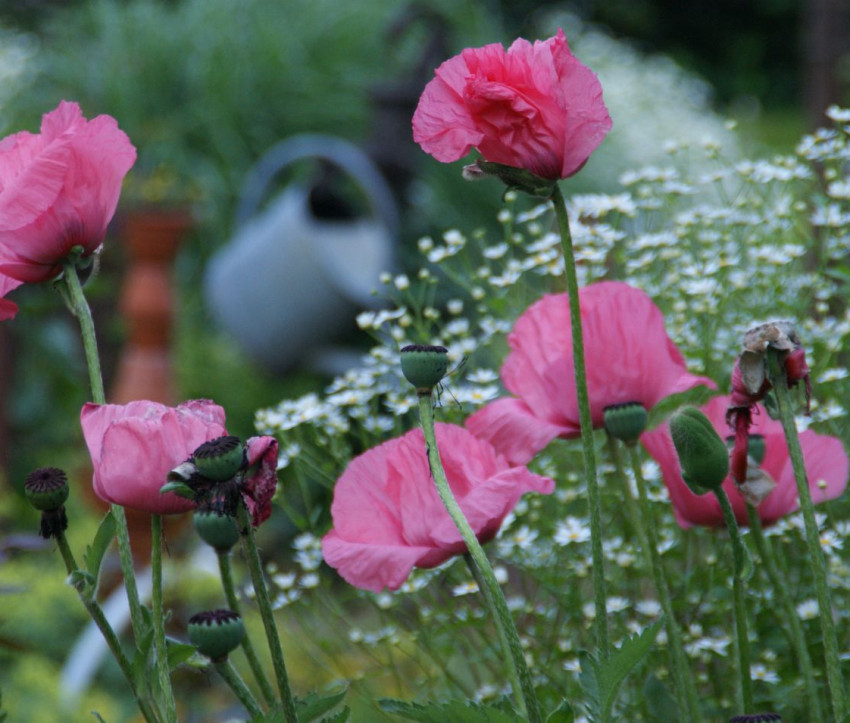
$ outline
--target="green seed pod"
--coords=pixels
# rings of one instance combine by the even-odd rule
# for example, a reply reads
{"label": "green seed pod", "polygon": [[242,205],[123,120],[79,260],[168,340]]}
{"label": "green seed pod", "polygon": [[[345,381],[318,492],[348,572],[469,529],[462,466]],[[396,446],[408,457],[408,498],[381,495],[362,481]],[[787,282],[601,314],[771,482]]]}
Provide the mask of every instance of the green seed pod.
{"label": "green seed pod", "polygon": [[622,404],[612,405],[604,409],[604,425],[607,432],[613,437],[622,441],[627,444],[634,444],[646,428],[648,417],[647,411],[639,402],[629,402]]}
{"label": "green seed pod", "polygon": [[221,514],[215,511],[197,510],[193,516],[194,526],[200,537],[209,545],[219,552],[225,552],[231,549],[239,539],[240,535],[235,519],[229,515]]}
{"label": "green seed pod", "polygon": [[33,507],[41,511],[55,511],[62,507],[69,495],[69,487],[66,472],[57,468],[47,467],[35,470],[27,476],[24,485],[24,490],[27,499]]}
{"label": "green seed pod", "polygon": [[237,437],[229,435],[216,438],[203,444],[195,450],[193,457],[195,466],[200,474],[209,480],[223,482],[232,479],[245,464],[245,451],[241,440]]}
{"label": "green seed pod", "polygon": [[440,346],[416,345],[409,345],[401,348],[401,364],[403,373],[406,379],[415,387],[418,394],[429,394],[445,375],[448,367],[447,348]]}
{"label": "green seed pod", "polygon": [[189,619],[188,630],[189,639],[197,648],[200,653],[215,661],[222,660],[240,644],[244,636],[244,626],[241,616],[233,611],[222,609],[195,614]]}
{"label": "green seed pod", "polygon": [[672,417],[670,421],[670,430],[674,445],[679,458],[683,479],[691,490],[697,495],[701,495],[720,487],[729,473],[729,454],[726,445],[714,429],[711,423],[703,413],[692,407],[686,407]]}

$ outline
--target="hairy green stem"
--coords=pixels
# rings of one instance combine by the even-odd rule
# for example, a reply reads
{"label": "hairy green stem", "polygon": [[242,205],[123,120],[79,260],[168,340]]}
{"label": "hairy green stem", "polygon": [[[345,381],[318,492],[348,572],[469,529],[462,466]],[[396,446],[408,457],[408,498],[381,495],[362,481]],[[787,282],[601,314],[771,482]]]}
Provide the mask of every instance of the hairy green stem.
{"label": "hairy green stem", "polygon": [[[687,712],[687,719],[693,723],[700,723],[702,718],[694,682],[684,647],[681,631],[675,617],[669,586],[659,551],[659,542],[650,507],[645,481],[643,477],[637,445],[629,445],[630,459],[638,493],[639,513],[636,526],[643,531],[641,543],[649,562],[660,603],[665,616],[665,622],[670,650],[673,661],[673,679],[685,702],[683,710]],[[630,490],[626,493],[631,497]]]}
{"label": "hairy green stem", "polygon": [[793,403],[783,362],[778,351],[768,347],[767,355],[768,375],[776,395],[780,418],[785,436],[797,486],[800,508],[803,515],[806,540],[819,609],[819,618],[823,643],[827,677],[834,717],[838,721],[843,721],[847,713],[844,683],[841,672],[839,653],[835,624],[832,615],[832,605],[828,582],[826,558],[820,545],[819,532],[799,438],[794,417]]}
{"label": "hairy green stem", "polygon": [[733,556],[733,593],[736,631],[735,644],[738,655],[740,686],[737,692],[737,703],[742,714],[753,713],[753,698],[750,665],[750,655],[744,586],[746,553],[732,506],[723,488],[719,487],[713,491],[720,504],[731,541]]}
{"label": "hairy green stem", "polygon": [[165,632],[165,623],[162,591],[162,538],[163,534],[162,517],[155,513],[151,518],[151,528],[152,532],[151,547],[152,599],[152,618],[154,630],[154,643],[156,670],[165,711],[165,718],[168,723],[177,723],[176,706],[171,683]]}
{"label": "hairy green stem", "polygon": [[[78,319],[90,381],[92,401],[97,404],[105,404],[105,396],[93,319],[73,262],[69,260],[64,263],[62,281],[65,287],[65,297],[72,313]],[[144,619],[136,580],[125,510],[120,505],[112,504],[111,509],[115,523],[121,568],[131,616],[131,624],[137,646],[144,637],[145,631]]]}
{"label": "hairy green stem", "polygon": [[[260,688],[264,699],[269,705],[273,705],[276,701],[273,689],[266,675],[246,629],[241,645],[256,681]],[[231,560],[229,551],[217,551],[219,566],[224,594],[231,611],[241,614],[240,605],[233,580]]]}
{"label": "hairy green stem", "polygon": [[214,662],[215,668],[231,689],[242,704],[250,714],[252,719],[261,719],[264,714],[258,703],[238,673],[232,665],[227,659]]}
{"label": "hairy green stem", "polygon": [[[79,597],[90,616],[101,632],[113,656],[116,660],[129,686],[141,713],[147,723],[158,723],[158,718],[148,702],[138,691],[130,662],[123,650],[116,634],[111,626],[98,602],[84,590],[82,583],[74,585]],[[73,574],[79,568],[64,533],[60,533],[56,538],[57,544],[68,574]]]}
{"label": "hairy green stem", "polygon": [[494,621],[507,647],[503,652],[520,715],[532,723],[540,723],[542,719],[534,688],[515,625],[507,606],[506,600],[484,551],[455,498],[449,486],[439,454],[436,438],[431,394],[419,394],[420,418],[426,444],[426,450],[432,477],[441,500],[461,535],[477,573],[476,577],[484,594],[485,600],[491,608]]}
{"label": "hairy green stem", "polygon": [[754,505],[748,504],[749,527],[764,569],[780,603],[784,617],[781,620],[783,629],[788,632],[790,641],[795,652],[803,679],[808,703],[809,720],[815,721],[824,720],[817,689],[812,662],[801,624],[787,587],[778,568],[772,545],[763,533],[760,519]]}
{"label": "hairy green stem", "polygon": [[269,597],[259,554],[254,536],[251,520],[244,503],[240,502],[237,512],[237,519],[242,533],[241,537],[250,572],[256,599],[265,631],[283,707],[286,723],[297,723],[297,715],[286,668],[280,639]]}
{"label": "hairy green stem", "polygon": [[591,537],[592,577],[594,592],[596,637],[599,656],[604,661],[609,655],[609,639],[607,617],[607,599],[602,538],[602,523],[600,493],[598,484],[592,420],[588,392],[578,287],[573,248],[565,200],[559,186],[555,184],[551,199],[555,212],[563,250],[567,289],[569,300],[576,393],[579,412],[590,520]]}

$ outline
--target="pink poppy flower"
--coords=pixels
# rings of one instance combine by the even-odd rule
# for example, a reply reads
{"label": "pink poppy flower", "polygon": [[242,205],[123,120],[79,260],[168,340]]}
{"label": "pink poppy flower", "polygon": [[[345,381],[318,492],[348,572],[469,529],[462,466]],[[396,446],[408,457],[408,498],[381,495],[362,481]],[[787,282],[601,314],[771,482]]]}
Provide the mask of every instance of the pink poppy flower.
{"label": "pink poppy flower", "polygon": [[[508,340],[511,350],[500,370],[504,386],[515,397],[499,399],[488,404],[467,419],[466,426],[477,436],[488,441],[513,464],[525,464],[556,437],[571,438],[581,435],[575,384],[570,316],[567,294],[545,295],[518,318]],[[689,373],[681,354],[666,333],[661,312],[644,292],[623,282],[597,282],[579,290],[589,398],[594,428],[602,427],[606,407],[633,402],[640,403],[648,410],[668,396],[701,385],[716,388],[710,379]]]}
{"label": "pink poppy flower", "polygon": [[424,151],[442,162],[452,162],[464,157],[474,146],[487,161],[524,169],[549,180],[569,177],[580,169],[611,128],[612,123],[602,98],[602,88],[595,74],[572,55],[563,32],[560,28],[555,36],[545,41],[516,40],[506,52],[499,43],[466,50],[441,64],[426,87],[413,117],[413,137]]}
{"label": "pink poppy flower", "polygon": [[194,503],[171,493],[159,494],[169,472],[192,455],[197,447],[210,440],[226,434],[224,409],[208,400],[191,400],[174,408],[150,401],[136,401],[123,405],[108,405],[85,404],[81,412],[81,424],[93,465],[93,487],[97,495],[105,501],[154,514],[168,514],[184,512],[194,507]]}
{"label": "pink poppy flower", "polygon": [[17,305],[13,302],[4,298],[6,294],[21,285],[22,282],[17,281],[1,274],[0,275],[0,322],[12,318],[16,315],[18,309]]}
{"label": "pink poppy flower", "polygon": [[[18,282],[35,283],[53,278],[61,271],[61,263],[75,246],[82,247],[84,256],[90,255],[102,244],[108,223],[116,210],[123,178],[136,160],[136,150],[111,116],[101,115],[87,122],[76,103],[62,101],[56,109],[43,117],[40,134],[19,132],[0,141],[0,274]],[[9,292],[8,284],[0,284],[0,292]]]}
{"label": "pink poppy flower", "polygon": [[270,517],[272,506],[272,499],[276,491],[278,454],[279,443],[274,437],[266,436],[248,438],[246,445],[246,451],[248,468],[243,481],[242,496],[252,520],[252,526],[257,527]]}
{"label": "pink poppy flower", "polygon": [[[798,509],[797,487],[781,423],[771,419],[761,405],[753,406],[754,413],[749,434],[763,436],[765,455],[759,467],[760,472],[767,475],[767,484],[776,483],[756,508],[763,524],[769,524]],[[664,424],[642,435],[641,441],[649,453],[660,466],[664,482],[668,489],[678,523],[684,528],[696,525],[715,527],[723,526],[724,522],[720,506],[713,494],[695,495],[682,479],[679,462],[670,434],[668,425]],[[813,500],[816,504],[839,497],[847,486],[850,463],[840,440],[808,430],[800,433],[800,441]],[[730,437],[732,433],[724,418],[732,397],[720,396],[711,400],[702,410],[722,438]],[[748,520],[745,499],[730,475],[722,485],[732,503],[739,525],[748,525]]]}
{"label": "pink poppy flower", "polygon": [[[331,511],[335,527],[321,540],[324,560],[352,585],[376,592],[400,587],[408,577],[413,567],[432,568],[453,556],[466,553],[466,546],[440,499],[430,473],[422,429],[414,429],[401,437],[383,443],[352,460],[336,484]],[[504,519],[524,493],[531,491],[548,494],[554,490],[554,481],[519,467],[512,467],[489,445],[458,426],[441,423],[436,425],[436,435],[448,482],[460,506],[480,541],[486,542],[496,535]]]}

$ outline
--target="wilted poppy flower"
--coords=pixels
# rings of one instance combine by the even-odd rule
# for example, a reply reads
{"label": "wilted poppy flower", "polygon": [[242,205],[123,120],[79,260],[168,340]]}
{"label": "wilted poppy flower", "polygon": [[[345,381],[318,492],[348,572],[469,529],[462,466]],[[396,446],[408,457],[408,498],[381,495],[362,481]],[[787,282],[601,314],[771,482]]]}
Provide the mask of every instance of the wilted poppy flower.
{"label": "wilted poppy flower", "polygon": [[[403,436],[381,444],[352,460],[336,484],[331,510],[334,527],[322,540],[324,560],[352,585],[377,592],[385,588],[396,589],[407,579],[413,567],[432,568],[453,556],[466,553],[466,546],[440,499],[431,476],[423,433],[415,428]],[[460,427],[448,424],[436,424],[436,435],[448,482],[461,508],[480,541],[485,542],[494,537],[504,519],[524,493],[531,491],[548,494],[554,490],[554,482],[519,467],[512,467],[489,445]]]}
{"label": "wilted poppy flower", "polygon": [[274,437],[266,436],[248,438],[246,445],[247,467],[242,484],[242,496],[252,520],[253,526],[257,527],[270,516],[272,507],[272,499],[275,493],[277,484],[278,442]]}
{"label": "wilted poppy flower", "polygon": [[441,64],[426,87],[413,117],[413,136],[423,150],[442,162],[457,161],[475,147],[487,161],[527,170],[545,179],[555,180],[573,175],[580,169],[611,128],[611,120],[602,98],[602,89],[596,75],[572,55],[563,32],[559,30],[553,38],[533,43],[518,38],[506,52],[499,43],[466,50]]}
{"label": "wilted poppy flower", "polygon": [[[765,488],[765,495],[756,508],[762,523],[769,524],[797,509],[799,505],[795,479],[781,423],[771,419],[760,405],[754,408],[751,435],[760,435],[764,441],[764,457],[759,465],[750,459],[751,479]],[[720,527],[724,525],[723,514],[713,494],[696,495],[685,485],[667,423],[641,436],[641,441],[649,453],[660,466],[664,482],[669,491],[677,522],[685,528],[695,525]],[[800,441],[813,500],[816,504],[840,496],[846,488],[850,463],[840,440],[808,430],[800,433]],[[731,397],[721,396],[711,400],[702,410],[721,437],[729,437],[730,431],[725,421],[726,411]],[[734,509],[739,524],[748,525],[748,519],[745,499],[730,475],[722,485]]]}
{"label": "wilted poppy flower", "polygon": [[108,405],[85,404],[81,412],[81,424],[93,465],[93,487],[97,495],[105,501],[154,514],[180,513],[193,508],[195,503],[171,493],[159,495],[170,470],[191,456],[197,447],[209,440],[226,434],[224,409],[208,400],[192,400],[173,407],[149,401],[136,401],[123,405]]}
{"label": "wilted poppy flower", "polygon": [[[115,212],[123,178],[135,161],[136,150],[111,116],[101,115],[87,122],[76,103],[62,101],[56,109],[43,117],[40,134],[19,132],[0,141],[0,274],[18,282],[36,283],[50,279],[59,274],[62,262],[74,247],[81,246],[83,256],[89,256],[102,244],[108,223]],[[0,281],[0,292],[9,292],[8,281],[5,289]]]}
{"label": "wilted poppy flower", "polygon": [[[525,464],[556,437],[571,438],[581,435],[575,383],[569,306],[567,294],[545,296],[526,310],[517,320],[508,340],[511,350],[500,370],[504,386],[515,397],[496,400],[469,417],[465,425],[477,436],[490,442],[513,463]],[[689,374],[681,353],[666,334],[662,313],[644,292],[621,282],[599,282],[580,289],[579,296],[583,327],[589,400],[594,427],[602,427],[606,407],[637,402],[648,410],[669,395],[682,392],[701,384],[715,388],[710,379]]]}

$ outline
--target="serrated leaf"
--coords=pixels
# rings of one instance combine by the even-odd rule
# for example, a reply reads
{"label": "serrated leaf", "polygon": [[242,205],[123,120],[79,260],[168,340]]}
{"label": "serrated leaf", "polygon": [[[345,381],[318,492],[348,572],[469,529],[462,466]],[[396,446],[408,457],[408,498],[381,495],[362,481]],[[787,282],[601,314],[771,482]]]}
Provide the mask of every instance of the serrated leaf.
{"label": "serrated leaf", "polygon": [[660,723],[666,723],[670,721],[681,720],[677,703],[672,696],[668,688],[653,674],[649,674],[643,688],[643,692],[649,713],[652,718]]}
{"label": "serrated leaf", "polygon": [[[588,656],[587,666],[589,670],[585,674],[585,659],[581,660],[582,672],[578,679],[590,701],[594,716],[604,720],[610,720],[612,710],[621,686],[628,675],[649,651],[664,621],[662,617],[637,635],[625,639],[620,647],[613,650],[607,661],[600,662],[592,656]],[[586,676],[587,680],[582,679]]]}
{"label": "serrated leaf", "polygon": [[574,723],[574,712],[569,702],[565,700],[561,702],[561,704],[548,715],[546,719],[546,723]]}
{"label": "serrated leaf", "polygon": [[579,656],[580,667],[579,682],[585,697],[585,703],[588,709],[591,719],[596,719],[600,717],[601,709],[601,701],[599,681],[599,665],[595,656],[587,651],[582,651]]}
{"label": "serrated leaf", "polygon": [[322,718],[322,723],[347,723],[350,717],[350,710],[346,705],[342,710],[327,717]]}
{"label": "serrated leaf", "polygon": [[348,689],[344,688],[340,690],[320,697],[317,693],[313,692],[302,698],[296,699],[295,703],[300,723],[309,723],[323,715],[332,709],[342,701],[346,694]]}
{"label": "serrated leaf", "polygon": [[516,715],[500,709],[470,701],[453,701],[442,703],[431,703],[421,704],[394,700],[384,699],[379,701],[380,708],[386,712],[394,713],[404,718],[422,723],[446,723],[450,721],[454,723],[516,723],[520,720]]}
{"label": "serrated leaf", "polygon": [[83,557],[86,570],[92,579],[92,588],[95,592],[96,590],[101,565],[104,556],[115,535],[115,521],[111,511],[105,515],[100,524],[91,545],[87,547]]}

